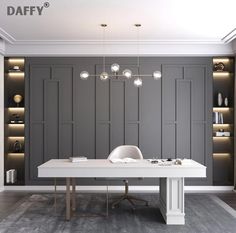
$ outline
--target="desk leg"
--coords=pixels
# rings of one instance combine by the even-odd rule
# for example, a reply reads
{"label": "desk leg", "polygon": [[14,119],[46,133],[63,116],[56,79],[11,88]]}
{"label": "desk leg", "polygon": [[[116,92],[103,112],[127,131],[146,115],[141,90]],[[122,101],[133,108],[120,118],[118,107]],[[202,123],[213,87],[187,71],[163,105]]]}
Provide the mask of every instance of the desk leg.
{"label": "desk leg", "polygon": [[70,184],[71,178],[66,178],[66,220],[69,221],[71,217],[71,202],[70,198],[71,200],[70,194],[71,196],[70,191]]}
{"label": "desk leg", "polygon": [[76,179],[74,178],[72,178],[72,211],[75,211],[76,209]]}
{"label": "desk leg", "polygon": [[184,202],[184,178],[160,178],[160,196],[159,194],[160,200],[160,210],[162,214],[163,217],[168,225],[184,225],[185,223]]}

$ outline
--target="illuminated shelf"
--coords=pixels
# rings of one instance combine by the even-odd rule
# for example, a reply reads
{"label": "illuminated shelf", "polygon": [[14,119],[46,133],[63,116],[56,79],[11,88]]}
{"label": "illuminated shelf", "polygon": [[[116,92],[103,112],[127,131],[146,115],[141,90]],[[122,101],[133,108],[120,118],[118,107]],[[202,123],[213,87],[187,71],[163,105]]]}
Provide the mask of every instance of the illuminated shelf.
{"label": "illuminated shelf", "polygon": [[8,61],[9,63],[13,63],[13,64],[17,63],[18,65],[18,63],[23,65],[25,60],[23,59],[25,58],[9,58]]}
{"label": "illuminated shelf", "polygon": [[24,140],[25,137],[23,136],[9,136],[8,139],[11,140],[16,140],[18,139],[21,140],[19,139]]}
{"label": "illuminated shelf", "polygon": [[231,74],[233,74],[227,71],[214,71],[213,73],[213,77],[218,77],[222,78],[226,77],[230,77]]}
{"label": "illuminated shelf", "polygon": [[213,136],[213,139],[230,139],[234,137],[231,136]]}
{"label": "illuminated shelf", "polygon": [[213,63],[220,63],[218,62],[227,63],[231,60],[228,58],[213,58]]}
{"label": "illuminated shelf", "polygon": [[20,153],[10,152],[12,153],[8,153],[8,156],[24,156],[24,153]]}
{"label": "illuminated shelf", "polygon": [[19,77],[23,78],[25,74],[24,72],[11,72],[11,71],[7,73],[9,77],[18,77],[19,79]]}
{"label": "illuminated shelf", "polygon": [[233,126],[233,124],[213,124],[214,127],[228,127]]}
{"label": "illuminated shelf", "polygon": [[231,107],[213,107],[213,112],[224,111],[229,111],[234,109]]}
{"label": "illuminated shelf", "polygon": [[231,153],[213,153],[213,156],[227,156],[225,157],[231,156]]}
{"label": "illuminated shelf", "polygon": [[7,109],[10,111],[23,111],[26,109],[23,107],[8,107]]}

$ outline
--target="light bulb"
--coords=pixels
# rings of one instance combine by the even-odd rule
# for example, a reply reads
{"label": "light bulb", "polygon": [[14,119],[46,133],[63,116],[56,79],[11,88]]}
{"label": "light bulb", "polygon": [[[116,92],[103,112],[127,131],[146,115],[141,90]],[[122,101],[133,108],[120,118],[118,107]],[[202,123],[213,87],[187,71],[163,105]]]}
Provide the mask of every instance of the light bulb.
{"label": "light bulb", "polygon": [[156,80],[160,79],[162,75],[160,71],[154,71],[153,74],[153,78]]}
{"label": "light bulb", "polygon": [[130,79],[132,76],[132,71],[128,69],[126,69],[123,71],[123,75],[128,79]]}
{"label": "light bulb", "polygon": [[134,81],[134,85],[138,87],[142,86],[142,79],[140,78],[136,78]]}
{"label": "light bulb", "polygon": [[80,78],[83,80],[87,80],[89,76],[89,73],[86,71],[82,71],[80,74]]}
{"label": "light bulb", "polygon": [[115,73],[119,72],[119,68],[120,68],[119,64],[115,63],[111,65],[111,70],[114,74]]}
{"label": "light bulb", "polygon": [[107,72],[103,72],[100,74],[100,78],[102,81],[106,81],[109,77],[109,76]]}

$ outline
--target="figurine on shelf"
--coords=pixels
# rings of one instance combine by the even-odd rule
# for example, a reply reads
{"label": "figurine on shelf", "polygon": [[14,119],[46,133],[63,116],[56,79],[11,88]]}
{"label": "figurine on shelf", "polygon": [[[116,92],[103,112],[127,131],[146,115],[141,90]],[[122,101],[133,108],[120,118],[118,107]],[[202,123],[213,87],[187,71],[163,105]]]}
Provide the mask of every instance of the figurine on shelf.
{"label": "figurine on shelf", "polygon": [[20,72],[21,71],[19,66],[13,66],[13,70],[17,72]]}
{"label": "figurine on shelf", "polygon": [[21,72],[21,70],[19,66],[13,66],[10,70],[9,68],[9,72]]}
{"label": "figurine on shelf", "polygon": [[13,145],[13,151],[14,153],[18,153],[22,152],[22,147],[23,149],[22,143],[21,145],[20,141],[16,140]]}
{"label": "figurine on shelf", "polygon": [[215,63],[214,66],[214,71],[220,72],[224,71],[225,67],[224,63],[220,62],[219,63]]}
{"label": "figurine on shelf", "polygon": [[21,119],[19,114],[13,113],[15,114],[12,114],[10,122],[12,124],[23,124],[24,123],[22,119]]}
{"label": "figurine on shelf", "polygon": [[13,96],[13,99],[14,101],[17,105],[18,108],[20,103],[23,99],[23,97],[21,95],[17,94]]}

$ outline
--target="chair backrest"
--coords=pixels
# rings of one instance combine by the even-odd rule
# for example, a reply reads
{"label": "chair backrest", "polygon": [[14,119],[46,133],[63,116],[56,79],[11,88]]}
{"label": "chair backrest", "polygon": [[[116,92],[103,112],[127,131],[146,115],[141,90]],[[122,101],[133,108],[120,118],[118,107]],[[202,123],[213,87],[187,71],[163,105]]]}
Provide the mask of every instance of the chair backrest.
{"label": "chair backrest", "polygon": [[143,158],[142,154],[140,150],[137,146],[131,145],[122,145],[117,147],[112,151],[108,157],[108,159],[121,158],[119,159],[128,158],[139,159],[143,159]]}

